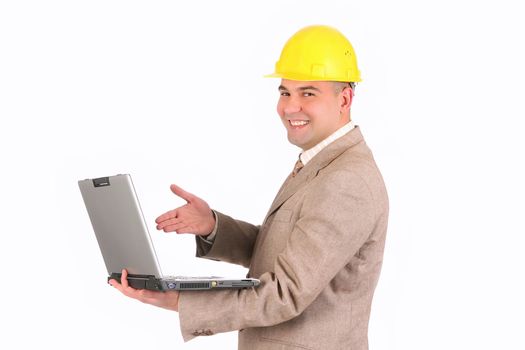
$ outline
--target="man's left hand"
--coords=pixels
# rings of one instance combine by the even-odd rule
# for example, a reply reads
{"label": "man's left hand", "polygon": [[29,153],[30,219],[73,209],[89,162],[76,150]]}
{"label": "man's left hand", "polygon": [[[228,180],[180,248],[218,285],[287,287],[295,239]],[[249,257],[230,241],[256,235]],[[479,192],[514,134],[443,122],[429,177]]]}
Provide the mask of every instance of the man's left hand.
{"label": "man's left hand", "polygon": [[109,284],[117,289],[128,297],[138,300],[144,303],[150,304],[159,307],[178,312],[179,291],[160,292],[143,289],[140,290],[130,287],[127,278],[127,270],[122,269],[121,284],[114,279],[109,280]]}

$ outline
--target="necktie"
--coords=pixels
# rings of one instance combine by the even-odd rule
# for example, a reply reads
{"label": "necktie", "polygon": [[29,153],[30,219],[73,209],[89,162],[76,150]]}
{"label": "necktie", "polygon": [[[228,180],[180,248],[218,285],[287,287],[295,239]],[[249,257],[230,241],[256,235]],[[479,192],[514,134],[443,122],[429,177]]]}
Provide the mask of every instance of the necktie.
{"label": "necktie", "polygon": [[304,166],[300,158],[299,158],[295,164],[292,174],[292,177],[295,177],[303,167]]}

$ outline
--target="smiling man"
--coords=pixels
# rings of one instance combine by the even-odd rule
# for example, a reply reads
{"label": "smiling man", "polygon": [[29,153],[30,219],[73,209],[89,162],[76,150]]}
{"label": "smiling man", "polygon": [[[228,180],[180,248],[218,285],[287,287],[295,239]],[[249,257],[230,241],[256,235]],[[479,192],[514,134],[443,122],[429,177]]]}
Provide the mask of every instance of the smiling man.
{"label": "smiling man", "polygon": [[300,158],[279,191],[261,225],[255,226],[212,210],[204,200],[172,184],[172,192],[188,201],[186,205],[169,211],[157,218],[157,228],[166,232],[190,232],[196,235],[197,256],[238,264],[249,268],[248,276],[260,279],[261,283],[258,288],[205,292],[194,291],[164,293],[132,289],[128,284],[123,270],[122,286],[112,279],[111,284],[128,296],[150,304],[179,312],[181,332],[186,342],[194,337],[239,330],[239,350],[341,349],[368,350],[368,324],[373,294],[380,274],[388,219],[388,199],[382,177],[358,127],[351,122],[350,111],[356,83],[360,78],[354,51],[349,41],[336,29],[326,26],[311,26],[302,29],[288,40],[276,65],[275,73],[269,76],[281,78],[277,111],[287,131],[288,140],[301,149]]}

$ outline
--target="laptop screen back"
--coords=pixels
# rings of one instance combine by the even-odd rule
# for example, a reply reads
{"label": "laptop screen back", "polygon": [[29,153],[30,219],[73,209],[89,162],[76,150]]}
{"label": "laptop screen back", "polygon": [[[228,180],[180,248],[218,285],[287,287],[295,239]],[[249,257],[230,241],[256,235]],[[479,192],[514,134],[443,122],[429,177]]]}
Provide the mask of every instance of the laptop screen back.
{"label": "laptop screen back", "polygon": [[95,233],[109,275],[120,272],[125,267],[130,274],[145,275],[153,275],[161,279],[162,273],[134,188],[130,175],[126,174],[94,179],[89,179],[78,181],[79,187]]}

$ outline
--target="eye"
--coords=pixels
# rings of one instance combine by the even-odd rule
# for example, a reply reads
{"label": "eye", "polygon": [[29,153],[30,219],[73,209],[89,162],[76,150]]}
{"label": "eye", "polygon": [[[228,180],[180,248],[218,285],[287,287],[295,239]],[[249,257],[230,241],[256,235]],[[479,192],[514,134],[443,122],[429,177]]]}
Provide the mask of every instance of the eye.
{"label": "eye", "polygon": [[281,91],[280,94],[280,96],[290,96],[289,92]]}
{"label": "eye", "polygon": [[303,96],[306,97],[315,96],[315,94],[311,92],[303,92]]}

